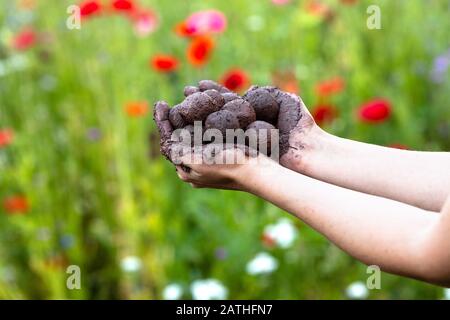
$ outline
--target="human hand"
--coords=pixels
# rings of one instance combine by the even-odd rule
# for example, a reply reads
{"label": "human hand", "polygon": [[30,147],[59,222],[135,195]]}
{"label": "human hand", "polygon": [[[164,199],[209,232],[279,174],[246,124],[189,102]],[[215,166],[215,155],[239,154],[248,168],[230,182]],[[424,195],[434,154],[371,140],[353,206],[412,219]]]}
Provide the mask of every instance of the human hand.
{"label": "human hand", "polygon": [[251,185],[252,177],[256,177],[263,170],[274,163],[271,159],[259,153],[259,154],[243,146],[227,145],[219,150],[211,145],[200,148],[193,148],[187,153],[174,160],[179,164],[175,166],[180,179],[191,184],[195,188],[209,188],[233,190],[248,191],[248,186]]}
{"label": "human hand", "polygon": [[[253,113],[253,120],[238,117],[240,122],[250,122],[257,119],[276,126],[279,131],[279,155],[281,164],[291,169],[298,171],[299,166],[309,133],[314,128],[318,128],[309,112],[299,97],[270,86],[265,87],[253,86],[246,92],[242,98],[248,102],[247,106],[250,105]],[[194,120],[186,117],[188,115],[194,115],[200,120],[206,117],[215,108],[219,109],[229,102],[240,98],[238,95],[211,80],[204,80],[199,82],[199,86],[189,86],[185,88],[186,102],[173,108],[169,108],[168,104],[162,101],[155,104],[154,118],[160,132],[161,142],[161,153],[172,162],[172,150],[176,143],[170,139],[174,128],[188,128],[185,123],[190,123]],[[191,110],[190,114],[182,111]],[[241,112],[237,108],[235,112]]]}
{"label": "human hand", "polygon": [[[297,154],[297,151],[304,148],[303,140],[308,133],[314,128],[318,128],[312,116],[300,97],[294,94],[286,92],[272,86],[252,86],[243,96],[244,100],[248,101],[255,111],[257,120],[263,120],[276,126],[279,130],[280,146],[280,161],[288,165]],[[209,80],[199,81],[199,87],[189,86],[184,89],[185,97],[197,92],[204,92],[208,90],[218,90],[225,98],[225,103],[240,97],[221,85]]]}
{"label": "human hand", "polygon": [[[236,99],[240,99],[239,95],[233,92],[211,80],[201,80],[197,86],[188,86],[184,88],[184,93],[187,98],[185,106],[179,105],[172,108],[164,101],[159,101],[155,103],[153,117],[160,134],[160,151],[168,160],[172,162],[172,150],[177,142],[172,140],[172,134],[176,128],[186,128],[186,122],[191,123],[196,120],[201,120],[210,113],[219,110],[223,105]],[[199,119],[186,119],[186,116],[193,116],[199,116]],[[188,108],[195,108],[194,112],[190,111],[183,114],[183,111],[189,111]]]}
{"label": "human hand", "polygon": [[312,116],[299,96],[291,93],[285,92],[275,87],[269,86],[261,87],[257,86],[253,86],[243,96],[254,108],[258,119],[262,119],[275,125],[279,131],[279,159],[281,164],[286,167],[296,171],[300,171],[302,156],[302,151],[307,148],[313,132],[321,131],[316,124]]}

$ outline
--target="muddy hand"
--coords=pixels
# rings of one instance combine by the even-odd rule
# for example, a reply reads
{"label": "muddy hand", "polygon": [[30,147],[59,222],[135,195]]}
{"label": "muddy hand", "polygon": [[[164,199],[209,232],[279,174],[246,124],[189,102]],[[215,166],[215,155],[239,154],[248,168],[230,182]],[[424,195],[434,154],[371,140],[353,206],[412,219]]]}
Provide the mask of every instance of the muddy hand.
{"label": "muddy hand", "polygon": [[171,151],[172,143],[171,139],[173,128],[169,120],[169,113],[170,109],[168,104],[163,101],[158,101],[154,106],[153,118],[157,125],[160,136],[160,150],[163,155],[171,162]]}
{"label": "muddy hand", "polygon": [[300,97],[294,94],[285,92],[275,87],[269,86],[262,87],[256,86],[252,86],[246,93],[244,97],[254,108],[258,119],[261,119],[276,126],[279,130],[280,162],[287,167],[293,158],[298,157],[298,152],[303,149],[302,138],[315,124],[313,118],[304,104]]}

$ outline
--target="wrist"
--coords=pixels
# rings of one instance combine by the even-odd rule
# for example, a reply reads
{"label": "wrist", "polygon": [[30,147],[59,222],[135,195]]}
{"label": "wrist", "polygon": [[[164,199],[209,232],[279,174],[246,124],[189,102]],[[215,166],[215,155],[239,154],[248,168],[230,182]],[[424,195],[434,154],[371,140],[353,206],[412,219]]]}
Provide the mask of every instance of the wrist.
{"label": "wrist", "polygon": [[322,155],[328,150],[334,136],[321,129],[318,125],[313,125],[310,129],[295,133],[290,139],[290,145],[297,146],[294,148],[290,148],[288,152],[280,158],[280,162],[283,166],[295,171],[306,174],[311,170],[314,165],[315,160]]}
{"label": "wrist", "polygon": [[262,155],[257,155],[259,156],[253,158],[249,158],[247,162],[240,165],[238,169],[234,172],[233,177],[234,182],[238,185],[240,190],[252,193],[254,188],[257,184],[264,183],[268,176],[273,176],[273,174],[280,165],[276,162],[266,156]]}
{"label": "wrist", "polygon": [[304,136],[304,147],[302,150],[298,150],[298,153],[301,153],[300,160],[300,168],[301,172],[307,173],[313,166],[316,159],[325,155],[329,151],[331,143],[333,136],[322,129],[316,125],[310,130],[308,134]]}

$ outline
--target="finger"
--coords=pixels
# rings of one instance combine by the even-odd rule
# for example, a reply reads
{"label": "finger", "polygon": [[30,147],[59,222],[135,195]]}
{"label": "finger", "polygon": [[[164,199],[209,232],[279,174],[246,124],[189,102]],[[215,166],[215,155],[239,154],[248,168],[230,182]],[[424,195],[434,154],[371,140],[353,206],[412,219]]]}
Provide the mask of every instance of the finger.
{"label": "finger", "polygon": [[199,188],[206,188],[207,186],[201,184],[195,183],[190,183],[190,185],[194,188],[198,189]]}
{"label": "finger", "polygon": [[169,105],[163,101],[159,101],[155,103],[154,109],[153,118],[156,123],[160,136],[160,148],[161,152],[166,158],[170,160],[171,149],[170,145],[171,145],[170,141],[173,130],[172,126],[169,120]]}
{"label": "finger", "polygon": [[154,111],[153,116],[155,121],[158,122],[166,120],[168,120],[169,110],[170,109],[168,104],[164,101],[159,101],[155,103],[154,107]]}
{"label": "finger", "polygon": [[161,138],[162,139],[166,140],[170,139],[173,129],[171,124],[169,120],[169,113],[170,109],[168,104],[163,101],[159,101],[155,103],[154,110],[153,118],[157,125]]}
{"label": "finger", "polygon": [[198,87],[202,92],[204,91],[213,89],[219,91],[220,93],[224,93],[231,92],[230,90],[214,81],[210,80],[202,80],[200,81],[199,82]]}
{"label": "finger", "polygon": [[201,165],[204,164],[202,150],[203,150],[203,146],[196,146],[198,147],[191,148],[189,152],[179,156],[177,160],[179,163],[185,166],[190,168],[192,170],[199,170]]}
{"label": "finger", "polygon": [[232,190],[241,190],[237,187],[232,185],[225,185],[227,186],[221,185],[222,186],[208,184],[200,183],[190,183],[193,188],[208,188],[213,189]]}
{"label": "finger", "polygon": [[279,105],[279,110],[277,123],[277,127],[279,131],[279,155],[283,155],[288,151],[289,147],[289,137],[291,132],[300,122],[303,116],[302,109],[306,108],[303,103],[301,99],[297,96],[293,94],[284,92],[276,88],[271,88],[267,90],[269,90]]}
{"label": "finger", "polygon": [[181,166],[176,166],[177,175],[182,181],[189,182],[191,181],[190,173]]}
{"label": "finger", "polygon": [[189,97],[188,96],[193,94],[197,92],[200,92],[200,89],[198,87],[194,86],[186,86],[184,89],[184,93],[185,97]]}
{"label": "finger", "polygon": [[278,120],[277,126],[280,131],[280,135],[288,134],[295,128],[297,124],[300,120],[302,116],[301,112],[303,103],[299,97],[293,94],[284,92],[278,89],[274,89],[272,94],[279,105],[279,109]]}
{"label": "finger", "polygon": [[181,107],[181,105],[176,105],[169,110],[168,115],[168,119],[174,128],[175,129],[184,128],[186,125],[186,123],[184,119],[181,115],[180,111]]}
{"label": "finger", "polygon": [[[183,165],[178,165],[180,166],[176,166],[176,169],[178,177],[185,182],[193,183],[198,184],[204,184],[199,180],[201,179],[201,175],[197,172],[188,167],[187,167]],[[190,170],[186,170],[186,168],[188,169]]]}

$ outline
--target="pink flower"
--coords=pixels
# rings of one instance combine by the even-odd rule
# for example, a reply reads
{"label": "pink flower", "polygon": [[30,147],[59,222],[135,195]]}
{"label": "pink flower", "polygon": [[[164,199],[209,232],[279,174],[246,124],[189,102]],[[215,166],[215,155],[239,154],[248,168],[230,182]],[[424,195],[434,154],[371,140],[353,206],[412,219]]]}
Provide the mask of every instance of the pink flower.
{"label": "pink flower", "polygon": [[227,20],[225,15],[221,12],[217,10],[211,9],[212,10],[207,10],[196,12],[187,18],[186,23],[186,27],[190,30],[194,30],[195,35],[209,33],[221,33],[226,29],[227,25]]}
{"label": "pink flower", "polygon": [[156,28],[158,24],[158,19],[156,15],[153,11],[149,10],[144,10],[137,12],[133,17],[134,24],[134,28],[137,35],[141,36],[145,36],[153,32]]}
{"label": "pink flower", "polygon": [[285,5],[290,3],[292,1],[290,0],[272,0],[272,3],[276,5]]}
{"label": "pink flower", "polygon": [[37,33],[31,28],[29,27],[25,27],[27,28],[22,29],[19,33],[14,36],[12,45],[16,50],[23,51],[31,48],[37,43],[38,37]]}

